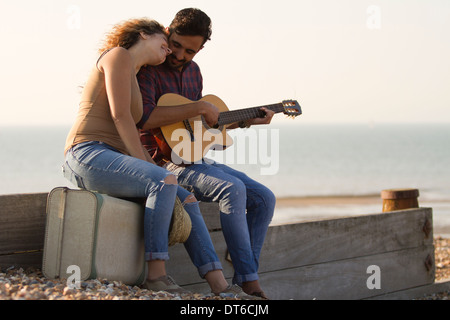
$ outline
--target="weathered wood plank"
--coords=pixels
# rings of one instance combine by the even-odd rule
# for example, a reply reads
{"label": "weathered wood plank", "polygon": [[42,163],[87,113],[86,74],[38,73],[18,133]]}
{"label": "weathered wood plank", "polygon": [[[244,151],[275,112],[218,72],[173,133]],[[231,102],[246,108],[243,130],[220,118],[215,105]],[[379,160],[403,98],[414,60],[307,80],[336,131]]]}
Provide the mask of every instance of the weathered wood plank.
{"label": "weathered wood plank", "polygon": [[[260,260],[260,268],[261,272],[280,269],[287,267],[307,265],[325,261],[330,261],[394,251],[426,245],[430,245],[434,242],[432,232],[426,236],[422,229],[427,220],[432,222],[432,210],[427,208],[413,209],[391,213],[377,214],[346,218],[316,221],[306,223],[286,225],[271,228],[264,245]],[[274,255],[278,259],[273,259]]]}
{"label": "weathered wood plank", "polygon": [[409,289],[391,292],[366,298],[368,300],[410,300],[423,297],[430,294],[443,292],[450,291],[450,279],[443,279],[430,284],[411,288]]}
{"label": "weathered wood plank", "polygon": [[5,269],[11,267],[27,269],[28,268],[35,268],[39,269],[42,267],[42,263],[43,251],[35,251],[33,252],[25,252],[6,255],[0,256],[0,269]]}
{"label": "weathered wood plank", "polygon": [[[397,251],[362,257],[319,264],[286,270],[265,273],[261,274],[261,283],[268,283],[267,290],[273,293],[273,299],[360,299],[383,293],[396,291],[432,283],[434,279],[434,272],[428,271],[425,266],[425,261],[430,254],[434,254],[434,246],[424,246],[417,248]],[[374,265],[380,268],[381,289],[374,289],[370,290],[367,286],[367,280],[373,273],[367,273],[368,267]]]}
{"label": "weathered wood plank", "polygon": [[210,231],[219,230],[221,229],[219,207],[217,203],[215,203],[199,202],[200,210],[204,218],[206,225]]}
{"label": "weathered wood plank", "polygon": [[[314,221],[296,224],[273,226],[269,228],[260,258],[260,273],[332,261],[371,255],[381,253],[419,247],[425,245],[432,245],[433,241],[432,233],[426,236],[422,229],[426,221],[432,219],[432,210],[427,208],[421,208],[396,212],[338,219]],[[168,263],[168,271],[182,284],[187,284],[199,281],[198,275],[182,245],[177,245],[169,249],[171,257],[176,257],[177,263]],[[226,277],[232,277],[234,271],[231,264],[225,260],[227,249],[221,230],[210,234],[218,255],[224,267],[224,273]]]}
{"label": "weathered wood plank", "polygon": [[[433,282],[435,272],[426,270],[424,262],[428,255],[432,254],[434,250],[433,246],[421,246],[421,247],[361,257],[316,264],[294,268],[261,273],[260,280],[264,289],[271,299],[301,299],[306,300],[319,299],[323,300],[330,299],[336,300],[359,299],[367,298],[386,293],[427,285]],[[377,265],[380,269],[380,289],[369,289],[366,282],[373,274],[367,271],[368,266]],[[204,283],[185,286],[187,289],[208,292],[208,287]]]}
{"label": "weathered wood plank", "polygon": [[47,193],[38,193],[34,194],[28,194],[8,195],[0,196],[0,254],[5,254],[18,251],[35,250],[42,249],[43,245],[45,230],[46,201],[47,197]]}

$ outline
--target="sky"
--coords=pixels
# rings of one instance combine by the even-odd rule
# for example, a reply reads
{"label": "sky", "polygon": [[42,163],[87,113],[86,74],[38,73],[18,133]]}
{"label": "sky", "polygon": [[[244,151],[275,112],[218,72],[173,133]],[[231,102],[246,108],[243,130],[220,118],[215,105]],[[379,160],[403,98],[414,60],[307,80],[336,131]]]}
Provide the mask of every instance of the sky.
{"label": "sky", "polygon": [[450,123],[450,0],[280,0],[276,1],[258,0],[199,1],[83,0],[1,0],[0,5],[0,126],[13,125],[70,125],[74,121],[78,106],[80,90],[97,58],[97,49],[105,33],[116,23],[130,18],[150,17],[167,26],[178,10],[188,7],[198,7],[210,16],[213,22],[212,39],[195,58],[202,70],[204,81],[204,94],[215,94],[224,100],[231,110],[275,103],[288,99],[296,99],[302,107],[303,115],[294,120],[276,114],[273,121],[277,123],[296,121],[307,123]]}

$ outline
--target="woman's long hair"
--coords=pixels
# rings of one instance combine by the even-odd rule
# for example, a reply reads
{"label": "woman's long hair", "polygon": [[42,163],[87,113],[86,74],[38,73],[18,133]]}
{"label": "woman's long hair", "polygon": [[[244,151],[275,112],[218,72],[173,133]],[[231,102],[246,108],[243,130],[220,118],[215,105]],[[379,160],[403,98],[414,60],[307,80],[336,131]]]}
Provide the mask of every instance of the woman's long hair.
{"label": "woman's long hair", "polygon": [[157,34],[157,33],[166,34],[164,27],[161,24],[154,20],[146,18],[141,18],[137,19],[130,19],[123,22],[117,24],[113,26],[112,30],[108,33],[103,41],[98,53],[103,53],[104,51],[114,47],[123,47],[128,49],[132,46],[139,40],[140,34],[142,32],[148,35]]}

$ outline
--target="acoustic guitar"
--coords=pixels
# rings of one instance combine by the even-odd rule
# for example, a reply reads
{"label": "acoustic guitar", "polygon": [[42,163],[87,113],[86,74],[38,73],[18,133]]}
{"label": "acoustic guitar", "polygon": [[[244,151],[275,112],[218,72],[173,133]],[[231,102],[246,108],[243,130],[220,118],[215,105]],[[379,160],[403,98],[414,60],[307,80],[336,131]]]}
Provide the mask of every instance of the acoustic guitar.
{"label": "acoustic guitar", "polygon": [[[214,127],[209,127],[203,117],[199,116],[169,125],[164,126],[160,128],[162,133],[163,139],[156,139],[158,144],[166,159],[171,161],[176,164],[183,165],[198,163],[202,160],[208,151],[213,150],[224,150],[233,144],[232,138],[226,132],[228,127],[232,124],[238,122],[265,116],[265,112],[259,109],[264,107],[277,113],[283,113],[293,118],[302,114],[301,108],[298,102],[294,100],[286,100],[280,103],[262,106],[236,110],[230,110],[220,98],[214,95],[208,95],[199,100],[209,102],[216,106],[220,112],[217,125]],[[197,102],[186,98],[177,94],[170,93],[162,96],[158,101],[157,106],[162,107],[182,105]]]}

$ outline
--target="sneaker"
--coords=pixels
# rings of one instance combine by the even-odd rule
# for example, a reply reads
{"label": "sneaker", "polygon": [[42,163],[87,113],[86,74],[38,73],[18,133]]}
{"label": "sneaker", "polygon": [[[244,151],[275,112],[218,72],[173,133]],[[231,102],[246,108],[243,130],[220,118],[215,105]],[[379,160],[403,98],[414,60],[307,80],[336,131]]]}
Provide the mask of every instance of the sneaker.
{"label": "sneaker", "polygon": [[145,279],[147,280],[145,282],[142,286],[142,288],[153,291],[157,292],[159,291],[163,291],[174,294],[185,294],[190,293],[189,291],[177,285],[173,279],[169,276],[163,276],[159,278],[154,280]]}
{"label": "sneaker", "polygon": [[224,298],[235,298],[245,300],[259,300],[262,298],[255,296],[246,294],[239,285],[229,285],[225,290],[215,295]]}

